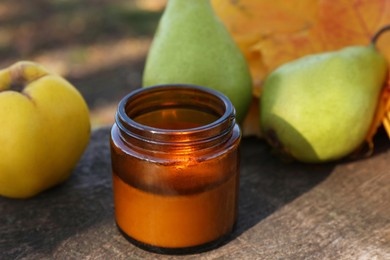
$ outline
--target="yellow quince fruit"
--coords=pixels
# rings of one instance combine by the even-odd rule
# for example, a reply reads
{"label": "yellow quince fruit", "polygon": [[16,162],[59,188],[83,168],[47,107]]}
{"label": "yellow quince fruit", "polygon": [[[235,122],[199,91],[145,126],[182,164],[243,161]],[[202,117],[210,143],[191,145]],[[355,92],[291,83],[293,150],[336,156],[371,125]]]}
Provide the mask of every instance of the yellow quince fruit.
{"label": "yellow quince fruit", "polygon": [[[66,180],[81,157],[88,143],[91,129],[88,108],[84,99],[74,86],[60,76],[52,74],[40,65],[32,62],[22,61],[0,71],[0,195],[13,198],[26,198],[31,197]],[[19,90],[15,90],[15,85],[22,86]]]}

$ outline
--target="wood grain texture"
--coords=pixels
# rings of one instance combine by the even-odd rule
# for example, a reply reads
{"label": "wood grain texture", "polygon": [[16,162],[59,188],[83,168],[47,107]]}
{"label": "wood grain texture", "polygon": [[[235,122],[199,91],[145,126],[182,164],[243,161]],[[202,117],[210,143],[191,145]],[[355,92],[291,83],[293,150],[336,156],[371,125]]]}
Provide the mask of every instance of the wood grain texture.
{"label": "wood grain texture", "polygon": [[16,200],[0,198],[0,259],[193,259],[390,259],[390,145],[384,140],[378,140],[377,153],[369,159],[314,165],[295,163],[284,163],[272,153],[270,149],[263,141],[253,138],[244,138],[241,147],[241,176],[239,218],[236,229],[226,243],[217,249],[197,255],[178,256],[160,255],[144,251],[127,242],[119,233],[114,223],[109,142],[109,129],[101,129],[93,132],[91,143],[70,179],[63,184],[28,200]]}

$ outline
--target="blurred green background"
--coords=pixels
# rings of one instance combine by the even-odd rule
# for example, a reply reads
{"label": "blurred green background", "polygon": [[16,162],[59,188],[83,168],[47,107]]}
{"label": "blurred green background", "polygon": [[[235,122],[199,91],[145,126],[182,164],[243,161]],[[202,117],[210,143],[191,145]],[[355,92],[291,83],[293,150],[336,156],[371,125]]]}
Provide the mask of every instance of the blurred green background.
{"label": "blurred green background", "polygon": [[159,19],[167,0],[20,0],[0,0],[0,67],[4,68],[19,60],[31,60],[42,64],[50,70],[63,76],[79,89],[87,102],[91,112],[91,120],[94,128],[112,124],[115,111],[119,100],[133,89],[140,88],[145,58]]}

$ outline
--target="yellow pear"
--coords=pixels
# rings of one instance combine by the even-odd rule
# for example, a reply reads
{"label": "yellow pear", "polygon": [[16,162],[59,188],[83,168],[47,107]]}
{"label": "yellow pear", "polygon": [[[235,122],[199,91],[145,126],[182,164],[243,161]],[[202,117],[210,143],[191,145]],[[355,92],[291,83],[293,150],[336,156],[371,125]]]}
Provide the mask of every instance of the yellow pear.
{"label": "yellow pear", "polygon": [[[22,61],[0,71],[0,195],[13,198],[27,198],[35,195],[66,180],[79,160],[88,143],[90,135],[90,124],[88,108],[82,96],[70,83],[61,77],[50,73],[43,67],[35,63]],[[19,91],[11,89],[14,84],[24,84],[23,88]]]}

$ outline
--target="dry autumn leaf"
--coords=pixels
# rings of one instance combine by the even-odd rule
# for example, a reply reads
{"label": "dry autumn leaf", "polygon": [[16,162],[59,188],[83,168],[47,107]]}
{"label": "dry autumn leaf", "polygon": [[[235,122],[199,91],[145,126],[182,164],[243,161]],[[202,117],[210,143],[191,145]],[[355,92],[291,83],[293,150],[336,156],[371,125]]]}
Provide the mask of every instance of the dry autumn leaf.
{"label": "dry autumn leaf", "polygon": [[[375,32],[385,25],[390,23],[390,0],[343,0],[339,1],[325,0],[314,1],[310,0],[289,1],[279,0],[270,1],[266,0],[212,0],[215,11],[222,20],[243,52],[249,64],[254,82],[253,92],[255,97],[260,97],[262,82],[267,74],[282,64],[309,54],[335,50],[352,45],[367,45]],[[383,122],[390,137],[390,96],[388,90],[384,90],[379,103],[378,112],[366,139],[372,146],[372,138],[375,134],[377,127]],[[252,111],[244,125],[244,133],[249,134],[258,133],[258,115],[254,115]],[[377,44],[378,49],[390,60],[390,32],[382,35]]]}

